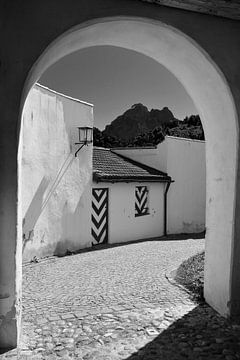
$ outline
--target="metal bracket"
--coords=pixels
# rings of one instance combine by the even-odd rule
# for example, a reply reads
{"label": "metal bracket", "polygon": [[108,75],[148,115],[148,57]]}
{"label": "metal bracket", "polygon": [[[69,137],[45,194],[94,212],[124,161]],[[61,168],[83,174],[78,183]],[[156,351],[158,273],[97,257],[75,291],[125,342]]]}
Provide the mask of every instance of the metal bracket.
{"label": "metal bracket", "polygon": [[[77,157],[77,154],[83,147],[84,146],[87,144],[83,143],[82,146],[78,147],[80,148],[75,152],[75,157]],[[75,143],[75,145],[80,145],[80,143]]]}

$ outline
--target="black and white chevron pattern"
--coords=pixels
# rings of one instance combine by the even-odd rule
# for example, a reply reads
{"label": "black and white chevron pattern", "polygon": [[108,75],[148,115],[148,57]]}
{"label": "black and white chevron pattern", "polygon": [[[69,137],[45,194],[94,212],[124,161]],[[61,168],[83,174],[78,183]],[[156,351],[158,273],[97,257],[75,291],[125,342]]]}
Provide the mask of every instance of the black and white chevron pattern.
{"label": "black and white chevron pattern", "polygon": [[93,188],[92,191],[92,217],[91,215],[92,223],[92,227],[91,232],[93,239],[92,245],[95,245],[101,243],[106,243],[108,239],[108,188]]}
{"label": "black and white chevron pattern", "polygon": [[135,217],[144,215],[148,214],[148,191],[147,186],[136,186],[135,191]]}

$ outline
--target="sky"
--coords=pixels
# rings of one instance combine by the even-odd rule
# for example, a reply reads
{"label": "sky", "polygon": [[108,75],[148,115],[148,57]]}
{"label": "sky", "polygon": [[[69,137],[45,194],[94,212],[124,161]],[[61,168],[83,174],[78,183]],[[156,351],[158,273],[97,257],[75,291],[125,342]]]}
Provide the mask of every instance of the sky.
{"label": "sky", "polygon": [[111,46],[95,46],[78,51],[63,58],[48,69],[39,80],[41,84],[72,97],[94,104],[94,125],[102,130],[115,119],[134,104],[141,103],[148,107],[149,111],[153,108],[157,109],[161,109],[166,106],[171,110],[176,118],[183,120],[185,116],[189,116],[198,113],[192,100],[176,77],[164,67],[154,60],[146,56],[133,51]]}

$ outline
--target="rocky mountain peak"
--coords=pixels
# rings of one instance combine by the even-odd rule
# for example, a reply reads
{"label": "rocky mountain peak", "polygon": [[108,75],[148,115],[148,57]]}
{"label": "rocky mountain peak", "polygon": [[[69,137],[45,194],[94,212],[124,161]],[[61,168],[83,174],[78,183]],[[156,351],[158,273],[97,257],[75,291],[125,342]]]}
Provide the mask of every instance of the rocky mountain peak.
{"label": "rocky mountain peak", "polygon": [[141,103],[137,103],[133,105],[121,115],[112,121],[110,125],[107,125],[104,131],[105,135],[113,136],[119,138],[123,140],[129,140],[147,131],[152,130],[157,127],[164,127],[168,124],[175,120],[173,113],[165,106],[162,110],[156,109],[152,109],[149,111],[147,107]]}

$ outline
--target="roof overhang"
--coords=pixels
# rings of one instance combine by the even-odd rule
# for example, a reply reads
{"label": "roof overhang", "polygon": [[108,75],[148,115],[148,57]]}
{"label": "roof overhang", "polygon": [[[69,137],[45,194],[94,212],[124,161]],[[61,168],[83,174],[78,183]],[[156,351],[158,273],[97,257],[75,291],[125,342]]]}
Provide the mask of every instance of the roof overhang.
{"label": "roof overhang", "polygon": [[138,176],[134,177],[108,176],[101,175],[94,173],[93,174],[93,181],[96,182],[108,182],[112,183],[119,182],[127,182],[125,183],[134,182],[155,182],[162,183],[173,182],[173,180],[168,176],[164,177],[150,176],[143,177]]}
{"label": "roof overhang", "polygon": [[181,9],[197,12],[205,14],[218,16],[236,20],[240,20],[240,0],[139,0],[145,2]]}

